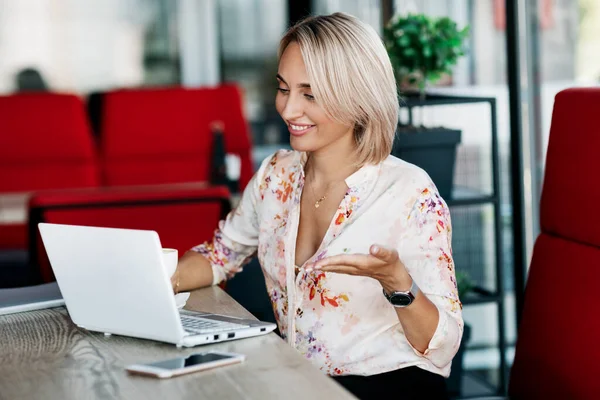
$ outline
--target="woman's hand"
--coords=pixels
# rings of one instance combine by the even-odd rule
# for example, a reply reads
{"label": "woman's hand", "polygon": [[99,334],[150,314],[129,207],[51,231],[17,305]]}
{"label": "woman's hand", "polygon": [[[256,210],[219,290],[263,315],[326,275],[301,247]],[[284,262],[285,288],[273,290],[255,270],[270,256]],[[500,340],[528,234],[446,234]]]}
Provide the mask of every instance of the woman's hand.
{"label": "woman's hand", "polygon": [[194,251],[187,251],[179,260],[176,270],[171,279],[171,283],[175,294],[186,291],[189,291],[212,285],[213,277],[212,268],[210,262],[202,255]]}
{"label": "woman's hand", "polygon": [[179,293],[180,279],[180,271],[178,267],[175,272],[171,277],[170,279],[172,286],[174,294],[178,294]]}
{"label": "woman's hand", "polygon": [[331,272],[370,277],[379,281],[387,293],[395,291],[406,291],[410,289],[412,280],[403,263],[400,261],[398,253],[395,249],[391,249],[378,245],[372,245],[370,248],[370,254],[345,254],[327,257],[305,267],[306,271],[317,270],[325,272]]}
{"label": "woman's hand", "polygon": [[[306,266],[306,271],[317,270],[370,277],[378,280],[387,294],[396,291],[409,291],[412,284],[412,279],[408,273],[396,250],[377,245],[372,245],[369,250],[370,254],[345,254],[327,257]],[[439,315],[436,306],[424,295],[419,292],[414,301],[409,307],[395,309],[397,315],[407,339],[416,349],[422,353],[426,351],[434,334],[439,321]]]}

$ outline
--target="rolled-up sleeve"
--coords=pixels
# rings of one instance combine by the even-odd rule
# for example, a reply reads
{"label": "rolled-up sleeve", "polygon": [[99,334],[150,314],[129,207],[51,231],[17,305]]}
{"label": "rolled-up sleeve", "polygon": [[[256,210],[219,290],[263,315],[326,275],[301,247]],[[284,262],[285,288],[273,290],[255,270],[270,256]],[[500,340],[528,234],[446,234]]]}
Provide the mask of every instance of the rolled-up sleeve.
{"label": "rolled-up sleeve", "polygon": [[238,206],[228,214],[225,220],[220,221],[212,239],[194,247],[190,250],[200,253],[208,259],[211,265],[213,274],[213,285],[217,284],[232,277],[237,273],[242,271],[243,266],[248,262],[256,251],[258,244],[259,223],[257,215],[260,198],[260,186],[264,179],[265,171],[270,162],[271,156],[263,161],[260,167],[246,187]]}
{"label": "rolled-up sleeve", "polygon": [[418,190],[418,196],[405,222],[406,226],[400,245],[399,254],[408,271],[423,293],[437,307],[439,318],[437,327],[427,349],[422,353],[413,347],[415,353],[430,360],[433,364],[440,368],[444,368],[451,362],[459,347],[463,330],[462,305],[458,297],[451,243],[451,220],[447,205],[439,195],[432,183]]}

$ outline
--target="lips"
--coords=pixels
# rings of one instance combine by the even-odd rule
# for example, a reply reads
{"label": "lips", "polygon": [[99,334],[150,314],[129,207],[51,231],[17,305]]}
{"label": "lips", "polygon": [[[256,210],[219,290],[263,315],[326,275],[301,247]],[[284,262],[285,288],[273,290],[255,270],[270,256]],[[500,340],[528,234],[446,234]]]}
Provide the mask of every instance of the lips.
{"label": "lips", "polygon": [[296,124],[288,123],[288,128],[290,132],[293,136],[301,136],[312,130],[315,126],[315,125],[300,124]]}

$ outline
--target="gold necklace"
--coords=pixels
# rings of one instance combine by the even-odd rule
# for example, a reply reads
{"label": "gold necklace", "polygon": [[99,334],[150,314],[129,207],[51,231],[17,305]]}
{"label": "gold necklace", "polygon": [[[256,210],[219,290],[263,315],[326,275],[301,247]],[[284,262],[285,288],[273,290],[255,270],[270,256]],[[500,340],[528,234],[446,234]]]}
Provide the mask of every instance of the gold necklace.
{"label": "gold necklace", "polygon": [[[321,202],[322,202],[327,198],[327,194],[329,190],[331,185],[334,182],[330,182],[326,187],[326,189],[324,195],[317,199],[314,205],[314,206],[317,210],[320,206]],[[313,193],[313,196],[316,200],[317,196],[314,189],[313,183],[311,180],[310,185],[311,189]]]}
{"label": "gold necklace", "polygon": [[[326,193],[322,196],[316,201],[315,202],[315,208],[320,208],[318,207],[322,204],[320,203],[327,198],[327,192],[324,192]],[[316,189],[312,188],[312,185],[310,185],[313,191],[313,197],[316,198],[318,197],[315,194],[315,190]]]}
{"label": "gold necklace", "polygon": [[[325,193],[321,197],[317,199],[317,197],[316,192],[315,192],[313,183],[314,179],[314,170],[313,172],[311,168],[313,179],[310,183],[311,191],[312,189],[313,197],[318,200],[316,200],[314,205],[315,209],[318,209],[323,201],[327,198],[328,193],[334,183],[336,184],[340,182],[338,180],[337,182],[333,181],[329,182],[326,186]],[[308,159],[307,160],[307,164],[310,159],[310,155]]]}

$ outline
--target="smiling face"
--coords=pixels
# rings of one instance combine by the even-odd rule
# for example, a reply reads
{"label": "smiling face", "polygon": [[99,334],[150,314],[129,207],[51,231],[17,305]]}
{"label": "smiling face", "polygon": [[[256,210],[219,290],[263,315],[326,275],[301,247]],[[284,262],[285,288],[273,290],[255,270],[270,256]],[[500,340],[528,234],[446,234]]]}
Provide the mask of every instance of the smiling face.
{"label": "smiling face", "polygon": [[328,149],[351,150],[354,146],[353,127],[349,125],[344,125],[329,118],[324,110],[317,103],[312,92],[309,79],[299,45],[295,42],[291,42],[286,48],[280,59],[277,77],[279,85],[276,97],[276,108],[288,127],[290,134],[290,144],[295,151],[318,152]]}

